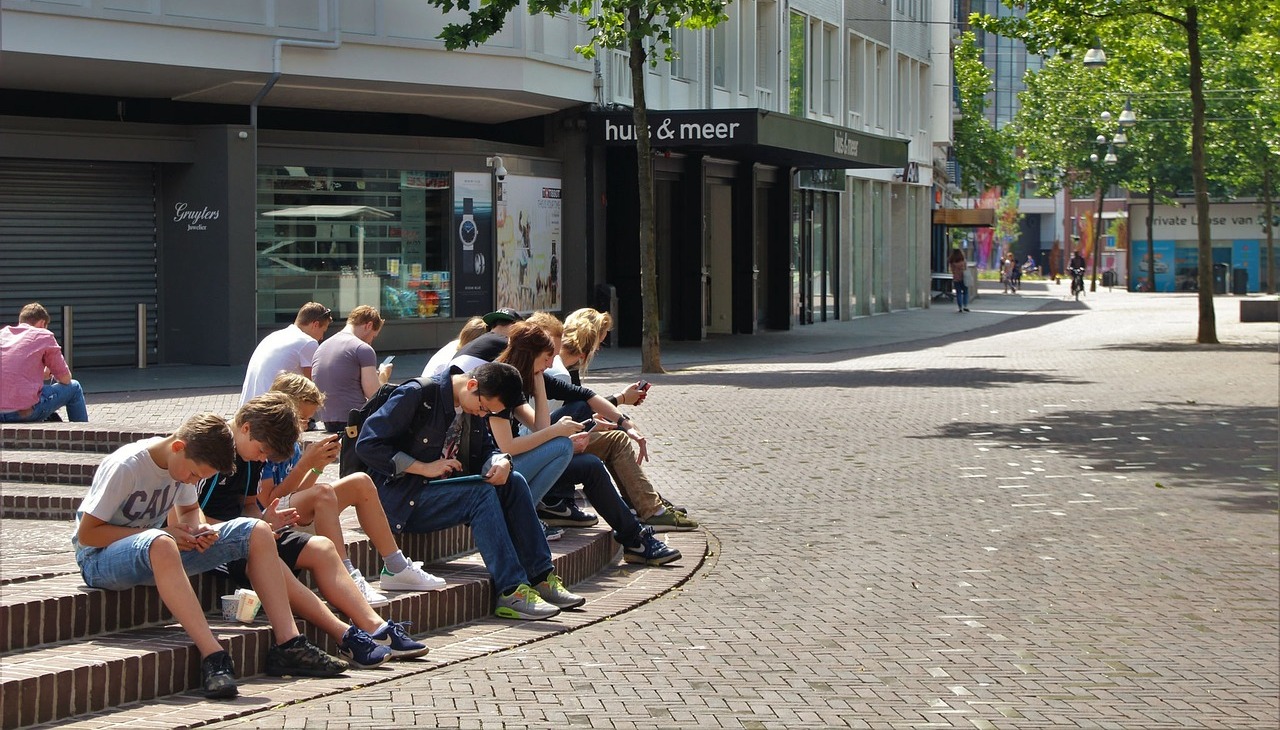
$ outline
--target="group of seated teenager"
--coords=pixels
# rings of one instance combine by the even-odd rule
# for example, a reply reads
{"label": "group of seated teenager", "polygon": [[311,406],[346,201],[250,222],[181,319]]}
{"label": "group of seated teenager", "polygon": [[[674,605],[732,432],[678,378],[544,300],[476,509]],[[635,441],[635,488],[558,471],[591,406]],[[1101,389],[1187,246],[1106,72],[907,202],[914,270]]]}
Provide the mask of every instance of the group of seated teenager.
{"label": "group of seated teenager", "polygon": [[[330,483],[322,481],[324,468],[337,457],[337,440],[332,435],[303,447],[298,438],[325,398],[306,376],[281,372],[268,392],[245,401],[230,422],[212,413],[191,417],[173,434],[126,445],[104,459],[79,510],[73,544],[86,585],[108,590],[151,584],[200,651],[202,690],[211,699],[238,695],[233,662],[211,630],[188,576],[214,570],[257,592],[276,641],[267,651],[266,672],[271,675],[326,676],[426,654],[429,649],[410,635],[408,622],[385,621],[372,607],[388,602],[385,592],[439,589],[446,584],[400,551],[394,536],[468,525],[495,588],[497,617],[545,620],[586,601],[567,589],[553,567],[544,518],[557,525],[588,526],[598,521],[575,504],[576,485],[610,525],[627,562],[657,566],[680,559],[680,553],[653,536],[656,531],[695,529],[696,523],[657,494],[639,466],[648,457],[644,437],[617,405],[639,405],[646,393],[638,385],[607,399],[576,383],[608,330],[608,315],[587,314],[565,323],[539,312],[525,322],[508,309],[484,319],[491,330],[463,346],[439,375],[400,384],[361,427],[355,448],[368,473],[354,473]],[[339,516],[350,506],[383,562],[377,591],[348,559]],[[296,615],[333,637],[343,658],[329,656],[298,632]],[[297,570],[310,570],[319,595],[297,580]]]}

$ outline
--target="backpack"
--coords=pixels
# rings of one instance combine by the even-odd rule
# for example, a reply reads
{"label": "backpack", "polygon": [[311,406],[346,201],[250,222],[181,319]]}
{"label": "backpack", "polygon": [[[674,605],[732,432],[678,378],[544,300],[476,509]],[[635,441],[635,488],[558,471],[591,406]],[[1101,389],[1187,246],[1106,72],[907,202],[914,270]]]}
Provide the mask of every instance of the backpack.
{"label": "backpack", "polygon": [[[355,446],[363,426],[369,417],[380,409],[399,386],[388,383],[382,385],[360,408],[349,410],[347,423],[340,440],[339,473],[342,478],[356,472],[368,471],[368,467],[356,454]],[[424,425],[421,421],[426,416],[426,409],[420,407],[416,409],[410,433],[415,433]],[[427,384],[432,382],[432,378],[416,377],[401,384],[417,381],[421,387],[420,393],[427,394]]]}

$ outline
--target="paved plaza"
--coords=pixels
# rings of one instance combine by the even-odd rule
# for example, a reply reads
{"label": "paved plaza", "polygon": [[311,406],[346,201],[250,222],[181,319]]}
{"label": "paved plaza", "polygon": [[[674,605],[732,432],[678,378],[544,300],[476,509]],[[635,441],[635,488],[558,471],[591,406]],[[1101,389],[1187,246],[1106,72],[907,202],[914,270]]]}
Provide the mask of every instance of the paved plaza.
{"label": "paved plaza", "polygon": [[[1278,329],[1276,323],[1240,324],[1234,298],[1217,298],[1220,346],[1195,346],[1195,297],[1099,291],[1078,304],[1043,286],[1014,297],[987,290],[967,315],[942,302],[931,309],[808,328],[802,333],[708,344],[717,358],[673,357],[643,406],[630,410],[650,439],[651,474],[663,494],[684,505],[707,527],[707,562],[685,582],[628,612],[574,631],[404,678],[274,709],[225,724],[256,727],[859,728],[1268,728],[1280,726],[1280,521],[1277,516]],[[161,423],[204,408],[229,413],[237,395],[226,387],[166,394],[113,394],[90,402],[94,418]],[[637,374],[605,356],[587,382],[605,391]]]}

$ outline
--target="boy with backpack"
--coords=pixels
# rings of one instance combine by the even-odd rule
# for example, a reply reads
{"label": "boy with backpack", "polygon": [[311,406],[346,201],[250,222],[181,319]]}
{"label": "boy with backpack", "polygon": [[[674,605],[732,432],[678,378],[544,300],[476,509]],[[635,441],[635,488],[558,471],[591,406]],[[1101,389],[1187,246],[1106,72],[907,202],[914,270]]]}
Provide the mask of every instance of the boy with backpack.
{"label": "boy with backpack", "polygon": [[103,460],[77,513],[77,528],[72,541],[85,584],[95,588],[121,590],[140,585],[155,585],[166,608],[185,629],[201,654],[201,686],[206,698],[226,699],[238,695],[233,662],[212,632],[188,576],[211,569],[230,560],[246,559],[247,572],[273,628],[276,644],[267,650],[268,675],[335,676],[345,671],[348,664],[324,653],[300,634],[292,616],[271,528],[261,520],[241,518],[210,526],[198,504],[194,485],[220,472],[232,470],[238,441],[249,451],[265,451],[260,423],[239,416],[233,426],[212,413],[189,418],[173,435],[143,440],[120,448]]}
{"label": "boy with backpack", "polygon": [[561,609],[581,606],[586,600],[568,591],[556,573],[525,479],[513,469],[510,455],[497,451],[485,417],[518,405],[524,399],[519,371],[503,363],[487,363],[467,374],[447,373],[426,382],[416,378],[397,387],[380,407],[360,425],[355,450],[377,486],[382,504],[394,532],[428,532],[469,523],[478,549],[491,576],[497,595],[495,615],[506,618],[534,620],[555,617]]}

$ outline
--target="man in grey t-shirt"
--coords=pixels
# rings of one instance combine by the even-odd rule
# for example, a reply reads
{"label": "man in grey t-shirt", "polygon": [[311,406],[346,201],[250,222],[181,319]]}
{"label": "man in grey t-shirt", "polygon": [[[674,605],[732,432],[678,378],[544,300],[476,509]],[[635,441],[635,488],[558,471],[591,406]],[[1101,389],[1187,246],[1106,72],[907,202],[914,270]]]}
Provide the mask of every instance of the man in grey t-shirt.
{"label": "man in grey t-shirt", "polygon": [[324,423],[326,431],[337,434],[345,427],[349,410],[362,406],[391,376],[392,364],[378,366],[376,354],[371,344],[380,332],[384,321],[377,309],[368,305],[360,305],[352,310],[342,331],[320,344],[315,353],[312,369],[312,379],[325,395],[325,402],[317,415]]}

